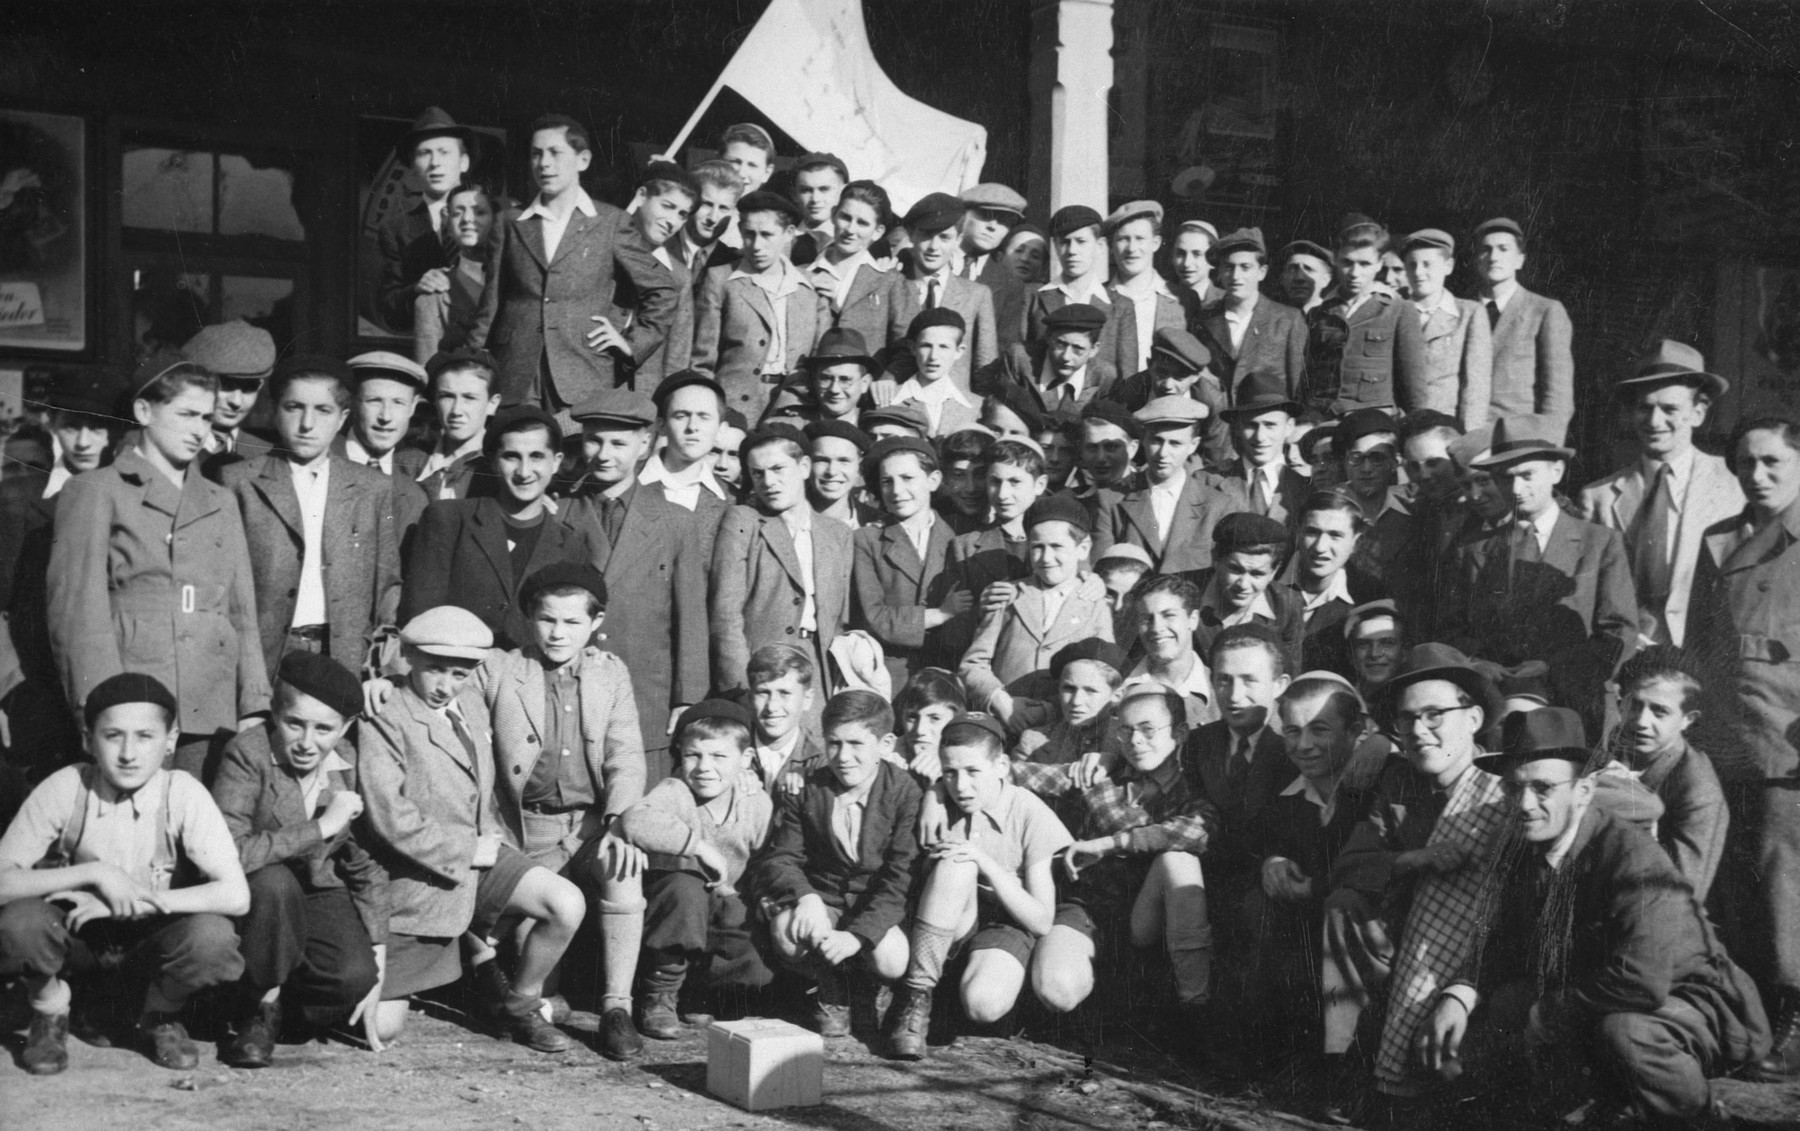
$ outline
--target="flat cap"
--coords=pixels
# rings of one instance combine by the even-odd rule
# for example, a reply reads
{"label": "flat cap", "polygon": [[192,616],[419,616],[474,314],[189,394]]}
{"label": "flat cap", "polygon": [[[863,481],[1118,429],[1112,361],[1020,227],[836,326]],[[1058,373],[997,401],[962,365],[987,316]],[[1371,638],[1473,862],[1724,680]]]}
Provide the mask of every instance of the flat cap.
{"label": "flat cap", "polygon": [[1515,221],[1506,217],[1497,217],[1485,221],[1476,226],[1471,235],[1471,242],[1478,244],[1485,234],[1497,231],[1509,233],[1522,242],[1525,238],[1525,234],[1521,226]]}
{"label": "flat cap", "polygon": [[1540,659],[1528,659],[1502,671],[1495,682],[1502,697],[1510,700],[1516,698],[1533,700],[1546,706],[1551,705],[1549,663]]}
{"label": "flat cap", "polygon": [[200,363],[194,362],[178,351],[164,347],[154,351],[136,366],[128,382],[127,388],[134,398],[149,386],[165,375],[178,368],[205,369]]}
{"label": "flat cap", "polygon": [[362,686],[359,678],[341,663],[325,655],[302,650],[291,650],[282,655],[277,672],[279,682],[320,702],[347,720],[358,716],[363,710]]}
{"label": "flat cap", "polygon": [[1056,521],[1066,522],[1084,537],[1092,530],[1092,519],[1086,507],[1077,499],[1070,494],[1058,493],[1042,497],[1029,508],[1024,517],[1024,526],[1028,530],[1042,523]]}
{"label": "flat cap", "polygon": [[1180,365],[1188,372],[1197,372],[1209,365],[1212,359],[1209,349],[1195,336],[1183,328],[1164,327],[1154,330],[1152,341],[1152,357],[1159,355],[1169,358]]}
{"label": "flat cap", "polygon": [[550,447],[554,450],[560,449],[563,439],[562,429],[555,416],[539,406],[531,405],[518,405],[500,411],[488,420],[484,433],[483,452],[491,456],[497,449],[501,439],[505,436],[538,427],[544,428],[548,435]]}
{"label": "flat cap", "polygon": [[776,441],[788,441],[798,445],[803,452],[810,451],[810,441],[800,428],[786,421],[765,422],[748,433],[739,446],[739,460],[746,463],[752,451]]}
{"label": "flat cap", "polygon": [[1022,215],[1027,207],[1027,201],[1022,195],[1004,184],[985,182],[971,187],[963,192],[960,199],[966,208],[976,208],[1010,212]]}
{"label": "flat cap", "polygon": [[604,577],[594,566],[586,562],[564,561],[549,564],[529,575],[521,586],[519,600],[521,606],[529,608],[540,592],[567,587],[578,587],[593,595],[603,610],[607,606],[608,594]]}
{"label": "flat cap", "polygon": [[1056,211],[1050,219],[1048,229],[1050,236],[1055,239],[1060,239],[1087,227],[1100,228],[1103,224],[1103,217],[1094,209],[1084,205],[1068,205]]}
{"label": "flat cap", "polygon": [[1228,513],[1218,521],[1213,532],[1213,545],[1217,555],[1273,545],[1285,545],[1289,539],[1288,529],[1284,523],[1268,516],[1245,511]]}
{"label": "flat cap", "polygon": [[965,319],[955,310],[945,306],[939,306],[922,311],[913,318],[908,327],[906,335],[908,339],[916,339],[923,331],[935,327],[952,327],[960,333],[966,333],[967,327]]}
{"label": "flat cap", "polygon": [[1059,675],[1068,664],[1079,661],[1087,661],[1105,664],[1122,675],[1130,669],[1130,662],[1124,649],[1113,643],[1098,637],[1089,637],[1069,644],[1058,650],[1051,658],[1049,669],[1053,675]]}
{"label": "flat cap", "polygon": [[989,714],[978,712],[965,712],[956,716],[945,726],[940,739],[940,747],[964,744],[978,732],[991,736],[1004,748],[1008,740],[1006,729],[999,719]]}
{"label": "flat cap", "polygon": [[1001,384],[985,398],[983,407],[996,406],[1016,416],[1030,433],[1035,435],[1046,429],[1046,418],[1031,393],[1022,385],[1009,381]]}
{"label": "flat cap", "polygon": [[473,367],[485,368],[490,374],[496,374],[500,371],[496,359],[487,350],[465,347],[447,351],[440,351],[427,360],[425,367],[429,381],[435,382],[445,371]]}
{"label": "flat cap", "polygon": [[1283,247],[1279,254],[1280,261],[1284,263],[1295,255],[1304,255],[1319,260],[1328,266],[1333,265],[1334,259],[1332,252],[1323,246],[1313,241],[1301,239],[1293,241]]}
{"label": "flat cap", "polygon": [[766,190],[758,190],[742,197],[738,203],[738,212],[740,216],[761,212],[771,212],[781,216],[789,226],[798,226],[803,220],[798,206],[786,196]]}
{"label": "flat cap", "polygon": [[453,605],[443,605],[428,609],[416,615],[401,628],[400,639],[403,644],[428,654],[450,658],[482,660],[493,645],[493,633],[483,621],[469,610]]}
{"label": "flat cap", "polygon": [[904,453],[911,453],[921,458],[922,466],[927,463],[934,468],[939,461],[938,452],[928,440],[910,436],[889,436],[874,442],[868,449],[863,464],[863,478],[872,488],[877,484],[880,467],[889,457]]}
{"label": "flat cap", "polygon": [[1173,395],[1154,398],[1131,415],[1147,430],[1168,426],[1198,425],[1206,419],[1209,411],[1206,405],[1188,396]]}
{"label": "flat cap", "polygon": [[754,736],[754,715],[746,704],[733,699],[714,697],[701,700],[685,710],[681,715],[675,739],[678,744],[689,725],[704,720],[718,720],[738,723]]}
{"label": "flat cap", "polygon": [[1267,247],[1261,229],[1257,227],[1248,227],[1235,230],[1221,237],[1206,251],[1208,261],[1215,264],[1221,263],[1231,254],[1242,251],[1250,251],[1267,257]]}
{"label": "flat cap", "polygon": [[1335,438],[1335,451],[1348,452],[1352,444],[1366,436],[1389,433],[1398,435],[1398,422],[1382,409],[1364,408],[1349,413],[1338,422]]}
{"label": "flat cap", "polygon": [[690,387],[703,387],[711,389],[718,398],[721,407],[726,403],[726,394],[719,382],[705,373],[690,368],[667,375],[650,395],[653,405],[658,413],[665,411],[669,400],[680,389]]}
{"label": "flat cap", "polygon": [[1044,334],[1048,336],[1070,331],[1082,331],[1097,335],[1104,329],[1108,315],[1089,303],[1069,303],[1050,312],[1044,317]]}
{"label": "flat cap", "polygon": [[389,379],[399,381],[423,389],[429,385],[430,377],[425,368],[409,357],[391,351],[380,350],[363,353],[350,358],[347,364],[356,381],[375,379]]}
{"label": "flat cap", "polygon": [[855,445],[861,453],[868,453],[874,442],[873,438],[859,428],[844,421],[835,419],[821,419],[806,424],[802,433],[809,442],[828,437],[847,441]]}
{"label": "flat cap", "polygon": [[1453,256],[1456,246],[1454,238],[1448,233],[1440,229],[1428,228],[1416,231],[1404,237],[1400,246],[1402,253],[1415,247],[1435,248]]}
{"label": "flat cap", "polygon": [[282,382],[304,376],[328,377],[338,381],[348,388],[354,385],[355,379],[349,366],[344,361],[328,355],[313,353],[301,353],[282,358],[276,365],[274,373],[275,381]]}
{"label": "flat cap", "polygon": [[161,708],[172,718],[178,717],[178,707],[174,696],[165,685],[154,677],[143,673],[123,672],[104,679],[89,692],[83,703],[83,719],[85,728],[91,730],[100,715],[112,707],[135,703],[147,703]]}
{"label": "flat cap", "polygon": [[608,423],[640,428],[652,425],[657,417],[657,406],[651,396],[628,387],[620,386],[602,390],[570,410],[570,417],[578,423]]}
{"label": "flat cap", "polygon": [[907,210],[901,224],[908,230],[930,235],[947,229],[960,222],[967,209],[962,200],[947,193],[936,192],[925,195]]}
{"label": "flat cap", "polygon": [[1125,406],[1119,402],[1105,399],[1097,399],[1082,408],[1080,418],[1083,422],[1098,421],[1120,427],[1131,439],[1141,439],[1143,432],[1143,426]]}
{"label": "flat cap", "polygon": [[1159,229],[1164,217],[1164,209],[1160,203],[1152,200],[1135,200],[1123,204],[1106,217],[1103,223],[1103,230],[1109,237],[1126,223],[1136,218],[1149,217]]}
{"label": "flat cap", "polygon": [[797,172],[818,168],[830,168],[836,171],[845,182],[851,180],[846,163],[835,154],[828,152],[811,152],[803,155],[795,160],[793,167]]}
{"label": "flat cap", "polygon": [[876,427],[883,425],[900,427],[912,430],[915,435],[925,437],[930,431],[930,421],[924,409],[918,405],[910,403],[892,404],[862,411],[859,415],[859,424],[872,435]]}
{"label": "flat cap", "polygon": [[1131,562],[1143,565],[1147,569],[1154,570],[1154,563],[1145,549],[1131,542],[1116,542],[1094,560],[1096,569],[1104,562]]}
{"label": "flat cap", "polygon": [[277,357],[276,345],[270,333],[239,319],[202,327],[181,349],[186,359],[204,367],[221,378],[234,380],[263,379],[272,373]]}

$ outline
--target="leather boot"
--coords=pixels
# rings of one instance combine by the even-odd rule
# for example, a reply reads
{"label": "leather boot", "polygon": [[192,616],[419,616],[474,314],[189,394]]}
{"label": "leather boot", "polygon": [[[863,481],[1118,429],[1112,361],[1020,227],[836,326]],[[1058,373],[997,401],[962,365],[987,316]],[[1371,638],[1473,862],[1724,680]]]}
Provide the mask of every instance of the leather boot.
{"label": "leather boot", "polygon": [[840,1039],[850,1035],[851,1025],[849,993],[846,976],[842,971],[833,969],[822,973],[817,980],[814,1007],[814,1020],[819,1033],[826,1039]]}
{"label": "leather boot", "polygon": [[1751,1068],[1749,1075],[1756,1080],[1769,1083],[1789,1082],[1800,1078],[1800,993],[1788,991],[1783,994],[1780,1008],[1772,1026],[1773,1041],[1771,1051]]}
{"label": "leather boot", "polygon": [[932,1000],[931,991],[908,987],[897,988],[887,1019],[890,1057],[903,1060],[921,1060],[926,1055]]}
{"label": "leather boot", "polygon": [[223,1061],[232,1067],[247,1068],[266,1068],[272,1063],[275,1042],[281,1026],[281,1009],[279,1001],[256,1003],[238,1020],[233,1037],[224,1051]]}
{"label": "leather boot", "polygon": [[67,1044],[70,1016],[68,1011],[52,1014],[33,1011],[32,1017],[21,1059],[23,1067],[32,1075],[50,1075],[60,1073],[66,1069],[68,1062]]}
{"label": "leather boot", "polygon": [[152,1060],[162,1067],[175,1070],[191,1070],[199,1064],[199,1051],[176,1014],[147,1012],[142,1015],[138,1026],[141,1037]]}

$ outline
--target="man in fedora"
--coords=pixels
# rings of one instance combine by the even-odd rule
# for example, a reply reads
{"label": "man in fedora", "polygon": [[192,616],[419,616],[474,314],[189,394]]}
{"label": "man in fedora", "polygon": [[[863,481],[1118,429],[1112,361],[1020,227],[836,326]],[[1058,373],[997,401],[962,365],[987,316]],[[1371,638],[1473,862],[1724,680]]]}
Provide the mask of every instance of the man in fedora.
{"label": "man in fedora", "polygon": [[[449,194],[470,171],[472,130],[457,123],[443,108],[428,106],[396,145],[396,154],[409,165],[423,193],[415,205],[384,220],[378,238],[381,271],[375,301],[376,319],[395,332],[411,332],[415,295],[435,284],[420,285],[427,273],[440,269],[452,261],[448,248],[447,207]],[[448,281],[440,278],[434,289],[447,289]]]}
{"label": "man in fedora", "polygon": [[1438,996],[1415,1044],[1424,1068],[1438,1072],[1459,1068],[1466,1034],[1477,1087],[1567,1100],[1568,1092],[1550,1082],[1577,1079],[1572,1069],[1586,1063],[1599,1095],[1583,1126],[1726,1126],[1730,1123],[1707,1082],[1755,1060],[1769,1048],[1769,1025],[1754,986],[1724,951],[1689,885],[1651,835],[1596,797],[1598,765],[1576,711],[1550,706],[1509,716],[1502,727],[1502,752],[1476,759],[1478,769],[1499,777],[1514,828],[1527,851],[1509,855],[1501,865],[1499,896],[1481,934],[1485,941]]}
{"label": "man in fedora", "polygon": [[802,365],[807,377],[811,406],[816,420],[836,420],[858,427],[861,411],[875,407],[868,396],[875,376],[881,369],[881,363],[870,352],[863,335],[854,329],[832,328],[823,333],[811,355],[803,359]]}
{"label": "man in fedora", "polygon": [[1287,465],[1285,452],[1300,405],[1289,395],[1284,379],[1277,373],[1267,371],[1251,373],[1241,382],[1231,402],[1220,410],[1237,457],[1225,468],[1225,477],[1242,489],[1250,511],[1293,526],[1298,522],[1301,505],[1311,490],[1311,482]]}
{"label": "man in fedora", "polygon": [[1619,531],[1625,538],[1646,634],[1654,643],[1682,644],[1686,634],[1689,595],[1706,528],[1743,511],[1744,493],[1723,458],[1698,451],[1694,436],[1729,385],[1723,378],[1705,371],[1704,357],[1689,345],[1665,339],[1635,363],[1630,375],[1615,383],[1615,395],[1629,410],[1641,453],[1630,465],[1582,489],[1577,503],[1582,519]]}
{"label": "man in fedora", "polygon": [[1218,240],[1206,253],[1221,297],[1201,309],[1193,327],[1212,353],[1222,388],[1233,392],[1253,373],[1271,373],[1280,377],[1287,397],[1301,396],[1308,329],[1301,312],[1265,297],[1260,290],[1268,271],[1268,253],[1260,228],[1237,229]]}
{"label": "man in fedora", "polygon": [[1007,185],[983,182],[964,191],[960,198],[965,208],[961,223],[957,275],[989,288],[995,310],[997,347],[1002,351],[1021,339],[1024,329],[1027,289],[997,252],[1012,229],[1023,221],[1026,199]]}
{"label": "man in fedora", "polygon": [[1526,260],[1526,237],[1519,223],[1501,216],[1478,225],[1472,236],[1482,301],[1490,325],[1492,357],[1490,418],[1497,420],[1510,415],[1534,413],[1549,417],[1561,431],[1555,437],[1559,443],[1573,417],[1574,377],[1571,321],[1562,303],[1525,289],[1516,279]]}
{"label": "man in fedora", "polygon": [[1494,474],[1513,501],[1512,519],[1488,536],[1460,545],[1440,611],[1440,635],[1477,656],[1507,665],[1538,657],[1550,663],[1557,702],[1580,707],[1597,734],[1603,727],[1604,685],[1638,647],[1641,623],[1629,558],[1619,531],[1571,517],[1558,506],[1555,492],[1574,450],[1559,445],[1563,425],[1547,416],[1503,416],[1495,426],[1491,451],[1471,466]]}

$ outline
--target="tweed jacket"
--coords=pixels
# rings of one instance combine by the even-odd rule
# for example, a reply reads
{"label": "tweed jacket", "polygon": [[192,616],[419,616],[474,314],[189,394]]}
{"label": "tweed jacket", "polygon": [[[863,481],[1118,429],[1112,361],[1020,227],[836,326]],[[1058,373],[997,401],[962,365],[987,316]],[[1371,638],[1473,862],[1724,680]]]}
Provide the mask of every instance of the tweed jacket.
{"label": "tweed jacket", "polygon": [[954,667],[973,640],[981,620],[979,609],[981,595],[988,586],[997,582],[1018,582],[1030,576],[1027,541],[1008,542],[997,524],[957,534],[953,539],[947,555],[945,568],[952,586],[968,589],[976,605],[940,628],[945,655],[951,662],[945,666]]}
{"label": "tweed jacket", "polygon": [[[608,821],[636,802],[645,791],[645,758],[629,672],[620,658],[608,652],[585,653],[576,658],[583,757],[599,803],[585,814],[578,834],[585,840],[601,835]],[[514,846],[524,849],[522,795],[537,760],[545,754],[547,676],[536,648],[508,651],[493,649],[474,677],[489,710],[493,728],[494,768],[494,808]]]}
{"label": "tweed jacket", "polygon": [[[305,812],[303,790],[295,777],[276,762],[267,723],[240,732],[226,744],[211,790],[238,850],[245,874],[284,863],[295,870],[307,892],[346,888],[372,943],[379,944],[386,940],[389,916],[386,873],[365,848],[368,835],[359,819],[327,841],[314,814]],[[358,792],[357,752],[346,736],[332,752],[351,766],[349,770],[321,769],[328,777],[320,798],[321,804],[340,791]]]}
{"label": "tweed jacket", "polygon": [[1634,765],[1641,784],[1656,794],[1665,809],[1656,825],[1655,836],[1703,906],[1707,898],[1721,861],[1730,819],[1726,796],[1709,756],[1684,741],[1677,749],[1670,750],[1646,764]]}
{"label": "tweed jacket", "polygon": [[1394,295],[1376,290],[1361,303],[1339,331],[1336,325],[1348,303],[1339,296],[1316,310],[1311,322],[1307,399],[1339,416],[1363,407],[1413,409],[1424,373],[1424,347],[1415,307]]}
{"label": "tweed jacket", "polygon": [[488,713],[478,688],[467,683],[455,700],[476,750],[472,760],[446,713],[432,710],[405,685],[397,687],[384,708],[358,725],[358,768],[370,854],[387,870],[391,931],[414,936],[454,937],[466,930],[473,919],[479,875],[472,865],[480,836],[504,830],[493,806],[494,760]]}
{"label": "tweed jacket", "polygon": [[1307,319],[1300,311],[1259,294],[1240,344],[1234,350],[1222,298],[1200,308],[1191,331],[1201,338],[1212,356],[1211,368],[1217,373],[1228,403],[1235,403],[1236,387],[1252,373],[1278,373],[1285,379],[1288,395],[1297,399],[1303,395],[1308,331]]}
{"label": "tweed jacket", "polygon": [[[1451,306],[1440,302],[1422,322],[1423,364],[1413,392],[1413,409],[1431,409],[1458,418],[1469,432],[1488,425],[1493,365],[1492,339],[1483,304],[1451,296]],[[1416,303],[1402,305],[1402,316],[1419,317]]]}
{"label": "tweed jacket", "polygon": [[1025,314],[1029,293],[1027,285],[1018,279],[1009,265],[996,252],[987,254],[974,281],[988,288],[992,297],[996,319],[996,345],[998,350],[1003,351],[1022,339],[1025,329]]}
{"label": "tweed jacket", "polygon": [[[1746,504],[1742,489],[1722,458],[1697,451],[1693,453],[1690,475],[1676,530],[1669,599],[1661,611],[1672,643],[1679,647],[1685,640],[1689,610],[1689,601],[1706,531],[1714,524],[1736,517]],[[1576,499],[1581,518],[1618,531],[1628,539],[1650,486],[1642,460],[1634,460],[1629,466],[1584,488]],[[1635,558],[1636,547],[1627,543],[1628,554]]]}
{"label": "tweed jacket", "polygon": [[191,464],[178,488],[134,449],[121,452],[113,464],[73,477],[59,493],[47,582],[49,636],[66,693],[77,710],[96,683],[126,670],[155,676],[177,696],[182,731],[199,735],[235,729],[239,719],[267,710],[270,690],[258,622],[254,580],[242,523],[234,496]]}
{"label": "tweed jacket", "polygon": [[[950,376],[966,394],[970,391],[973,372],[995,361],[999,354],[996,318],[992,294],[984,285],[970,281],[951,272],[939,298],[939,306],[955,310],[965,321],[964,352],[951,371]],[[895,293],[901,304],[897,322],[902,334],[922,309],[921,282],[909,272],[901,277]],[[900,381],[910,377],[916,369],[911,351],[896,351],[888,372]]]}
{"label": "tweed jacket", "polygon": [[1190,473],[1182,485],[1166,539],[1159,535],[1150,488],[1142,486],[1123,493],[1106,488],[1098,493],[1099,509],[1090,560],[1097,560],[1117,544],[1137,545],[1150,555],[1155,573],[1175,573],[1211,567],[1213,529],[1225,514],[1248,509],[1240,485],[1205,472]]}
{"label": "tweed jacket", "polygon": [[[691,361],[696,306],[693,276],[680,255],[679,232],[671,241],[653,250],[652,256],[671,284],[676,302],[664,340],[641,364],[634,359],[620,362],[622,370],[631,375],[630,385],[641,392],[653,392],[668,375],[688,368]],[[623,305],[634,308],[639,303],[634,293],[623,293]]]}
{"label": "tweed jacket", "polygon": [[978,396],[994,395],[1006,384],[1019,386],[1028,392],[1041,411],[1047,413],[1058,411],[1074,416],[1095,399],[1107,399],[1121,382],[1119,372],[1098,348],[1089,359],[1080,391],[1072,395],[1064,384],[1044,388],[1040,383],[1048,352],[1048,344],[1042,341],[1033,340],[1015,344],[992,363],[976,371],[971,378],[971,392]]}
{"label": "tweed jacket", "polygon": [[[606,316],[625,338],[631,358],[641,366],[669,334],[677,307],[672,274],[652,257],[652,248],[625,225],[622,211],[595,201],[593,217],[575,208],[556,247],[555,261],[546,260],[542,218],[509,216],[497,223],[498,247],[469,339],[471,347],[489,349],[501,367],[497,387],[504,405],[528,400],[545,368],[560,402],[573,405],[619,383],[612,352],[597,352],[585,344],[595,316]],[[628,309],[619,301],[627,295],[638,305]]]}
{"label": "tweed jacket", "polygon": [[[1043,284],[1027,293],[1022,344],[1043,343],[1046,337],[1045,320],[1049,314],[1069,304],[1070,297],[1060,282]],[[1096,342],[1095,356],[1106,360],[1110,366],[1115,366],[1118,353],[1116,339],[1120,326],[1114,317],[1114,302],[1109,288],[1103,283],[1083,301],[1107,315],[1107,321]]]}
{"label": "tweed jacket", "polygon": [[[1134,374],[1147,368],[1150,344],[1140,341],[1135,300],[1121,291],[1115,283],[1108,282],[1107,291],[1112,301],[1112,310],[1109,317],[1118,323],[1114,332],[1112,360],[1117,373]],[[1187,329],[1187,315],[1181,301],[1160,275],[1155,275],[1151,300],[1155,306],[1152,324],[1152,334],[1159,329]]]}
{"label": "tweed jacket", "polygon": [[901,926],[907,914],[909,898],[919,878],[921,858],[915,832],[923,793],[905,768],[884,760],[878,765],[866,800],[855,859],[847,856],[832,830],[833,803],[840,789],[835,771],[824,766],[807,773],[801,791],[778,796],[770,838],[747,871],[746,886],[754,896],[788,904],[812,893],[843,913],[836,928],[858,937],[865,953],[872,952],[890,930]]}
{"label": "tweed jacket", "polygon": [[851,627],[866,630],[881,643],[894,690],[902,689],[912,671],[926,666],[953,667],[960,654],[948,654],[944,646],[944,625],[928,630],[925,626],[925,613],[940,604],[951,588],[952,576],[947,572],[950,549],[954,537],[948,524],[934,516],[923,561],[900,523],[859,528],[853,532],[854,560],[852,575],[854,598]]}
{"label": "tweed jacket", "polygon": [[985,708],[994,694],[1021,677],[1048,667],[1052,656],[1065,645],[1095,636],[1111,642],[1113,634],[1111,607],[1103,597],[1089,600],[1080,595],[1081,582],[1075,582],[1052,623],[1047,621],[1045,591],[1035,579],[1022,582],[1016,599],[1007,607],[982,617],[974,639],[960,661],[958,672],[967,688],[971,707]]}
{"label": "tweed jacket", "polygon": [[[1271,500],[1266,516],[1283,523],[1292,531],[1298,528],[1301,510],[1313,490],[1312,480],[1282,463],[1278,469],[1275,497]],[[1223,469],[1222,478],[1238,490],[1244,501],[1234,509],[1253,510],[1250,504],[1250,481],[1248,468],[1240,457]]]}
{"label": "tweed jacket", "polygon": [[[751,653],[769,643],[800,644],[804,596],[801,567],[791,534],[781,516],[767,514],[752,506],[736,505],[725,514],[714,543],[711,603],[713,684],[723,690],[746,687],[746,669]],[[822,515],[812,514],[813,584],[817,626],[816,646],[821,655],[828,652],[832,640],[848,625],[854,541],[850,527]]]}
{"label": "tweed jacket", "polygon": [[902,341],[909,324],[904,318],[907,307],[903,275],[896,271],[882,271],[863,261],[858,267],[842,304],[837,303],[835,291],[826,289],[823,281],[814,276],[815,285],[825,303],[827,318],[821,329],[834,328],[856,330],[861,336],[873,355]]}
{"label": "tweed jacket", "polygon": [[[334,456],[329,458],[326,506],[320,554],[332,656],[354,669],[358,667],[376,629],[394,622],[400,599],[399,535],[390,512],[394,494],[386,477],[376,470]],[[233,493],[239,506],[250,556],[266,670],[276,671],[292,624],[305,549],[302,513],[287,459],[272,455],[235,465],[224,472],[224,485]]]}
{"label": "tweed jacket", "polygon": [[691,367],[714,377],[726,390],[727,407],[738,410],[752,426],[759,422],[776,390],[810,353],[830,319],[828,300],[812,287],[805,273],[788,265],[791,280],[785,303],[785,352],[779,372],[764,372],[775,329],[775,307],[752,273],[740,265],[712,268],[703,280],[697,302]]}
{"label": "tweed jacket", "polygon": [[1574,369],[1572,353],[1572,324],[1562,303],[1520,287],[1509,300],[1491,334],[1493,360],[1490,417],[1537,413],[1551,417],[1567,429],[1574,409]]}

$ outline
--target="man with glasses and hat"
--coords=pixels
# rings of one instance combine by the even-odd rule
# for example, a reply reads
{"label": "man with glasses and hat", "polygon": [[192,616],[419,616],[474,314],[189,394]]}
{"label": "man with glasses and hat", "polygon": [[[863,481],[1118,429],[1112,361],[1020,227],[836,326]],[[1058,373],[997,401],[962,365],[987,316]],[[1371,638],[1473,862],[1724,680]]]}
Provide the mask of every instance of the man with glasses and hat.
{"label": "man with glasses and hat", "polygon": [[1269,269],[1267,249],[1260,228],[1245,228],[1226,234],[1206,252],[1221,297],[1201,310],[1192,325],[1211,350],[1224,389],[1234,393],[1252,374],[1269,373],[1279,377],[1286,396],[1296,398],[1302,394],[1307,338],[1307,323],[1301,312],[1265,297],[1260,289]]}
{"label": "man with glasses and hat", "polygon": [[802,361],[807,383],[805,392],[810,398],[810,405],[816,420],[836,420],[858,427],[861,411],[875,407],[869,392],[875,376],[882,368],[879,360],[872,355],[862,334],[854,329],[832,328],[823,333],[812,353]]}
{"label": "man with glasses and hat", "polygon": [[1724,378],[1705,371],[1705,358],[1690,346],[1664,338],[1615,385],[1616,398],[1629,409],[1641,456],[1624,468],[1582,489],[1577,502],[1582,519],[1619,531],[1625,538],[1646,635],[1655,643],[1682,644],[1686,634],[1689,595],[1707,527],[1740,514],[1745,502],[1743,491],[1722,457],[1698,451],[1694,434],[1706,424],[1711,409],[1730,387]]}
{"label": "man with glasses and hat", "polygon": [[1497,776],[1513,832],[1526,850],[1506,857],[1497,876],[1498,896],[1476,934],[1484,940],[1435,998],[1430,1022],[1414,1036],[1421,1067],[1453,1079],[1459,1074],[1466,1035],[1478,1089],[1515,1089],[1565,1103],[1569,1093],[1544,1078],[1582,1086],[1570,1068],[1588,1065],[1597,1096],[1582,1126],[1731,1126],[1708,1081],[1758,1059],[1769,1047],[1769,1027],[1754,986],[1725,952],[1691,889],[1653,837],[1597,798],[1597,760],[1576,711],[1550,707],[1507,717],[1500,752],[1476,759],[1480,771]]}
{"label": "man with glasses and hat", "polygon": [[395,332],[410,332],[414,319],[414,297],[424,291],[448,289],[448,280],[421,284],[426,275],[451,263],[447,217],[449,193],[463,181],[471,166],[472,130],[459,124],[443,109],[433,106],[425,109],[396,145],[396,155],[408,164],[423,194],[410,208],[397,212],[383,221],[378,238],[381,271],[373,308],[378,320]]}

